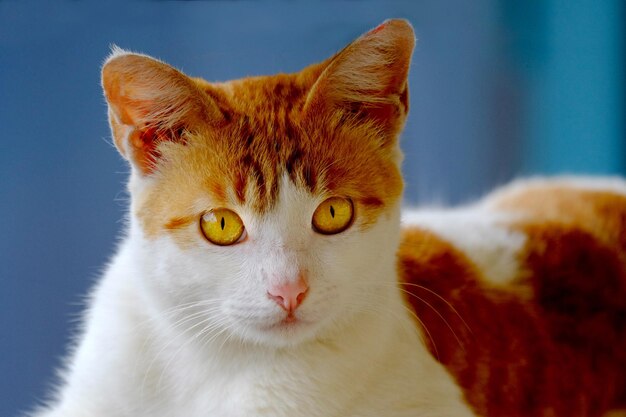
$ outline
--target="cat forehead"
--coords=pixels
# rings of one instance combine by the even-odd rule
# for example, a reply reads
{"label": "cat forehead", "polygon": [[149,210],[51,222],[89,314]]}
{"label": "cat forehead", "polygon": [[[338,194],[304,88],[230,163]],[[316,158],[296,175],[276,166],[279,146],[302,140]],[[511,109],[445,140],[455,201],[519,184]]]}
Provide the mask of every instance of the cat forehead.
{"label": "cat forehead", "polygon": [[161,151],[166,162],[160,166],[160,182],[162,187],[177,190],[184,190],[179,184],[192,184],[208,194],[220,205],[250,205],[260,212],[270,210],[275,203],[285,179],[311,195],[320,196],[341,195],[362,200],[371,204],[380,204],[398,193],[399,170],[391,158],[368,141],[361,143],[362,135],[341,127],[322,126],[316,129],[307,129],[297,124],[285,123],[280,130],[259,129],[254,119],[247,119],[219,131],[201,132],[190,136],[184,145],[165,143]]}
{"label": "cat forehead", "polygon": [[[148,236],[156,236],[162,233],[172,233],[182,246],[198,240],[192,226],[208,210],[219,207],[230,208],[241,214],[279,220],[286,225],[294,222],[308,224],[306,219],[321,201],[331,196],[347,197],[353,202],[357,216],[357,227],[367,228],[375,223],[380,215],[397,201],[401,195],[403,184],[398,166],[389,161],[354,157],[358,162],[336,159],[325,159],[320,149],[311,149],[300,154],[300,147],[282,148],[284,155],[278,158],[276,149],[266,145],[266,153],[240,147],[216,146],[202,137],[195,137],[186,144],[166,144],[164,151],[165,161],[154,182],[137,201],[136,213]],[[272,151],[275,159],[270,160]]]}
{"label": "cat forehead", "polygon": [[247,204],[262,212],[272,209],[279,195],[282,177],[313,195],[345,195],[373,204],[380,204],[390,196],[381,185],[384,179],[395,179],[396,163],[377,143],[376,130],[367,129],[363,124],[350,124],[339,118],[329,118],[320,123],[313,124],[302,117],[301,110],[306,97],[306,87],[292,75],[279,75],[219,84],[209,84],[201,80],[196,80],[217,101],[228,116],[228,122],[220,128],[197,132],[187,137],[184,144],[165,143],[161,151],[166,161],[160,168],[162,179],[180,183],[191,182],[202,186],[219,205]]}
{"label": "cat forehead", "polygon": [[183,143],[163,143],[161,149],[163,160],[155,181],[138,206],[138,214],[148,234],[154,235],[198,218],[201,212],[215,207],[244,208],[246,212],[270,216],[290,201],[289,197],[297,194],[302,201],[317,202],[334,195],[347,197],[352,200],[359,215],[359,224],[365,227],[372,224],[385,209],[399,199],[403,185],[398,163],[366,136],[370,133],[330,120],[319,126],[306,125],[295,119],[283,120],[283,124],[276,122],[277,129],[259,129],[256,118],[243,114],[221,129],[194,133]]}
{"label": "cat forehead", "polygon": [[312,84],[323,68],[319,63],[311,66],[296,74],[280,74],[264,76],[251,77],[219,83],[210,83],[198,77],[193,80],[204,92],[214,100],[229,119],[236,118],[255,125],[257,131],[269,130],[268,133],[284,134],[289,132],[289,121],[299,118]]}

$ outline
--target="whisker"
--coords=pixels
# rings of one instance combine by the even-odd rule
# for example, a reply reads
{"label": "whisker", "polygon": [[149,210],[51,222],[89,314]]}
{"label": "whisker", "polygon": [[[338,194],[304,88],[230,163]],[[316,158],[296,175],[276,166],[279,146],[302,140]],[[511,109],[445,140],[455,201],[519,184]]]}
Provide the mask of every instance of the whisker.
{"label": "whisker", "polygon": [[462,322],[469,332],[473,334],[473,331],[454,306],[443,297],[431,289],[422,285],[411,283],[402,282],[397,284],[401,286],[406,285],[422,289],[430,293],[435,296],[447,305],[458,317]]}
{"label": "whisker", "polygon": [[465,348],[463,344],[458,336],[449,323],[439,311],[431,304],[422,298],[413,293],[412,293],[407,290],[400,288],[403,292],[409,295],[416,297],[416,298],[427,306],[431,308],[434,313],[438,315],[448,328],[455,338],[461,348],[465,353]]}
{"label": "whisker", "polygon": [[[159,390],[162,384],[162,380],[173,361],[178,356],[181,351],[191,343],[198,338],[200,332],[197,332],[190,337],[172,354],[170,358],[164,366],[161,372],[156,385],[157,390]],[[213,320],[212,316],[203,320],[184,330],[183,333],[187,333],[197,327],[205,323]],[[210,323],[207,327],[211,327]]]}
{"label": "whisker", "polygon": [[406,285],[425,290],[439,299],[447,305],[451,310],[459,319],[467,329],[472,335],[474,334],[471,328],[458,311],[452,304],[439,294],[433,290],[427,287],[418,284],[394,282],[395,283],[379,282],[372,283],[367,283],[375,286],[392,286],[397,288],[406,293],[414,296],[423,300],[415,294],[407,290],[402,286]]}
{"label": "whisker", "polygon": [[210,300],[204,300],[191,302],[180,304],[162,311],[154,316],[148,317],[137,324],[136,328],[137,327],[145,325],[151,322],[157,321],[172,316],[189,309],[194,309],[192,308],[207,306],[225,301],[224,299],[212,299]]}
{"label": "whisker", "polygon": [[427,334],[430,340],[434,350],[435,356],[439,361],[440,357],[436,344],[432,335],[425,324],[417,315],[412,309],[405,305],[402,306],[407,310],[407,312],[419,322],[421,326]]}
{"label": "whisker", "polygon": [[[431,343],[436,357],[439,359],[439,353],[436,344],[432,335],[423,321],[416,315],[414,311],[407,306],[403,304],[403,308],[419,323],[421,328],[423,329]],[[360,311],[378,313],[388,313],[399,319],[400,317],[394,311],[387,309],[382,309],[375,305],[363,305],[356,303],[348,303],[348,305],[359,308],[355,311]],[[412,326],[410,330],[416,331],[423,344],[426,346],[427,344],[424,339],[423,335],[416,326]]]}
{"label": "whisker", "polygon": [[[142,380],[141,394],[144,399],[144,392],[148,377],[157,359],[161,357],[162,353],[171,346],[174,342],[178,340],[177,338],[173,337],[155,354],[153,356],[147,368],[144,372],[144,376]],[[218,310],[220,307],[214,307],[212,308],[193,313],[184,317],[170,326],[173,330],[183,325],[186,323],[204,315],[206,315]],[[212,320],[212,317],[207,317],[189,328],[182,331],[182,333],[186,333],[198,326]],[[160,384],[164,369],[161,373],[157,386],[157,390]],[[150,341],[149,339],[144,342],[144,347]],[[176,356],[179,350],[173,355]],[[168,366],[169,362],[167,363],[165,369]],[[181,348],[185,346],[186,342]]]}

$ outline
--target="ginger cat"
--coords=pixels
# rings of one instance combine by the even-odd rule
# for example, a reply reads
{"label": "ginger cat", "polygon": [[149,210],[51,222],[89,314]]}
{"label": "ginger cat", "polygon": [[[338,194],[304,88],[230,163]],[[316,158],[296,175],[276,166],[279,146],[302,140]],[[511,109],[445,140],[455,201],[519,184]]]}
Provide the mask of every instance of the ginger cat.
{"label": "ginger cat", "polygon": [[33,415],[40,417],[296,417],[601,416],[626,404],[626,183],[617,179],[562,179],[519,182],[471,206],[454,210],[401,212],[402,182],[399,138],[408,110],[407,76],[414,43],[414,31],[405,20],[389,20],[354,41],[333,57],[299,72],[216,83],[190,77],[153,58],[116,49],[103,65],[102,80],[115,145],[132,166],[129,184],[131,202],[127,235],[91,297],[82,334],[73,351],[54,402]]}

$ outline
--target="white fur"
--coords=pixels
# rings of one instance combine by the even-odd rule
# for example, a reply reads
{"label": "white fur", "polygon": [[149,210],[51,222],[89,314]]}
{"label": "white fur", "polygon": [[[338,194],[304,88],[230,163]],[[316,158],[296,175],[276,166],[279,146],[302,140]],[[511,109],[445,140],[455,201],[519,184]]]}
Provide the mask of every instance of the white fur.
{"label": "white fur", "polygon": [[[42,417],[207,417],[295,416],[316,417],[417,417],[472,416],[451,376],[436,362],[419,339],[419,334],[403,303],[396,285],[395,254],[399,238],[399,209],[393,208],[368,230],[360,231],[358,220],[349,230],[334,236],[321,236],[311,230],[310,218],[319,201],[300,191],[288,181],[283,181],[279,200],[274,210],[261,218],[242,207],[237,208],[249,232],[247,241],[228,247],[213,246],[199,235],[194,247],[182,249],[166,233],[155,239],[145,237],[135,217],[131,218],[129,234],[97,288],[85,320],[85,331],[69,364],[56,404],[35,416]],[[303,325],[290,329],[266,328],[281,321],[285,313],[265,295],[268,277],[276,274],[286,279],[305,270],[311,291],[296,313]],[[134,193],[150,186],[135,176],[131,184]],[[207,303],[203,308],[175,309],[193,303]]]}
{"label": "white fur", "polygon": [[489,197],[485,199],[482,205],[487,208],[492,207],[504,198],[509,198],[521,192],[526,192],[535,188],[569,188],[581,190],[613,192],[619,194],[626,195],[626,182],[623,178],[617,177],[595,177],[581,176],[563,175],[561,176],[546,178],[542,177],[519,179],[493,192]]}
{"label": "white fur", "polygon": [[414,210],[403,212],[402,223],[406,226],[416,226],[433,232],[453,245],[466,255],[478,268],[484,279],[494,284],[506,284],[519,275],[519,261],[517,257],[519,250],[523,248],[526,238],[522,233],[511,230],[507,225],[514,217],[509,214],[496,212],[480,206],[469,206],[469,207],[450,210]]}

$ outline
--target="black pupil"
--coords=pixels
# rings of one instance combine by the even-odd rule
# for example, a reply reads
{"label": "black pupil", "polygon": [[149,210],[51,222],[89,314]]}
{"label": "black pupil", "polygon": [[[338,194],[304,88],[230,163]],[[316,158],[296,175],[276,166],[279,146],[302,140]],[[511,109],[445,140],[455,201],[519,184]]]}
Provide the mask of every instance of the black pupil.
{"label": "black pupil", "polygon": [[224,230],[225,224],[225,220],[223,216],[221,219],[221,229]]}
{"label": "black pupil", "polygon": [[334,218],[335,216],[335,210],[333,206],[331,204],[330,208],[330,212],[332,217]]}

